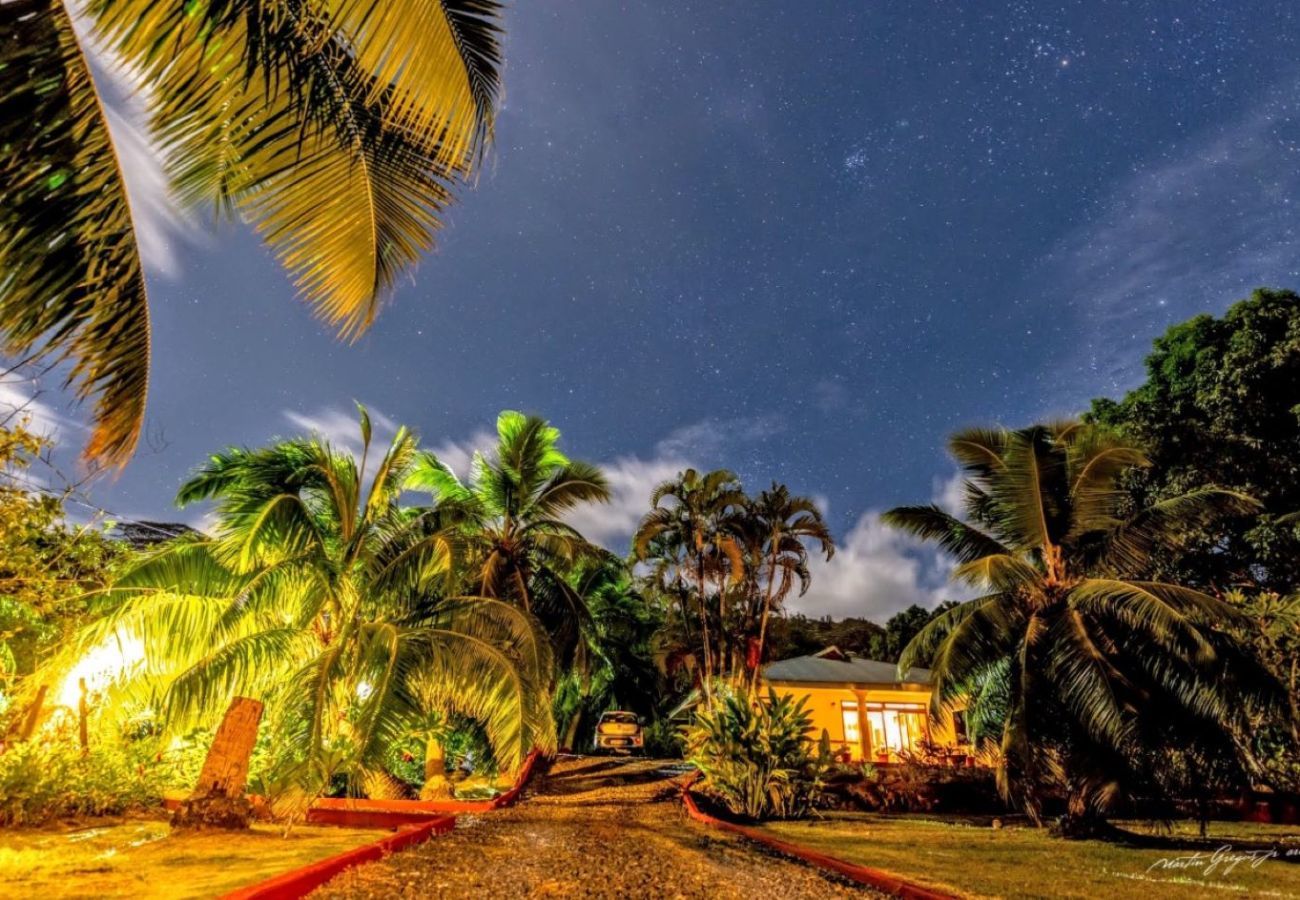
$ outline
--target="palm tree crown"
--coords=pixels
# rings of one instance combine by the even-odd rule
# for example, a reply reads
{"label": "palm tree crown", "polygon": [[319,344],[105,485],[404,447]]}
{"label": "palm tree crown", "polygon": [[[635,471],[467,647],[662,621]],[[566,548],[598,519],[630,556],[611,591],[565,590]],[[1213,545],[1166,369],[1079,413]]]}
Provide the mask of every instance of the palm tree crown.
{"label": "palm tree crown", "polygon": [[[191,2],[92,0],[82,6],[96,44],[140,78],[144,101],[176,195],[182,202],[236,212],[252,223],[280,258],[320,317],[350,339],[368,327],[394,280],[429,248],[454,184],[469,176],[490,137],[499,85],[498,0],[195,0]],[[150,350],[149,309],[132,216],[104,110],[67,1],[13,0],[0,5],[0,185],[0,345],[9,355],[67,360],[80,397],[95,397],[95,428],[84,454],[94,463],[123,464],[135,448],[144,414]]]}
{"label": "palm tree crown", "polygon": [[1071,816],[1096,819],[1136,776],[1147,748],[1177,745],[1178,740],[1228,741],[1242,733],[1250,711],[1266,700],[1268,681],[1229,631],[1241,618],[1231,605],[1189,588],[1135,578],[1155,544],[1177,540],[1180,522],[1253,509],[1252,500],[1210,487],[1161,503],[1126,522],[1119,517],[1121,471],[1146,462],[1141,452],[1100,429],[1074,422],[1013,431],[974,429],[955,434],[948,446],[966,473],[966,522],[936,507],[902,507],[887,512],[885,521],[937,544],[958,559],[954,577],[983,593],[935,618],[906,648],[899,663],[902,670],[927,661],[933,669],[935,709],[970,703],[970,715],[994,732],[1000,743],[1000,785],[1037,817],[1044,791],[1065,787]]}
{"label": "palm tree crown", "polygon": [[473,590],[484,596],[514,602],[537,617],[552,636],[565,664],[582,652],[581,634],[592,624],[584,602],[565,577],[578,560],[598,557],[601,552],[563,519],[566,514],[582,504],[608,502],[610,492],[604,474],[594,465],[569,459],[558,449],[559,431],[540,417],[504,410],[497,420],[498,444],[490,456],[476,451],[467,483],[432,453],[421,453],[414,461],[407,488],[431,493],[444,520],[457,525],[457,536],[465,548]]}
{"label": "palm tree crown", "polygon": [[[830,560],[834,553],[834,541],[820,511],[810,498],[792,495],[788,487],[774,482],[770,489],[762,491],[747,505],[745,530],[755,561],[750,565],[756,585],[748,616],[759,619],[758,634],[752,677],[756,686],[762,662],[769,617],[773,609],[781,606],[797,580],[802,596],[810,586],[808,542],[817,544],[825,559]],[[762,608],[756,612],[752,608],[756,602]]]}
{"label": "palm tree crown", "polygon": [[[711,699],[711,680],[726,658],[725,648],[718,646],[721,638],[723,593],[727,581],[742,578],[744,569],[741,547],[741,519],[747,500],[737,476],[726,470],[716,470],[702,474],[694,469],[686,469],[675,478],[657,485],[651,497],[652,509],[643,517],[633,538],[634,555],[640,560],[658,559],[663,562],[659,574],[680,582],[693,582],[698,606],[705,694]],[[720,582],[716,610],[708,610],[705,597],[710,578]]]}

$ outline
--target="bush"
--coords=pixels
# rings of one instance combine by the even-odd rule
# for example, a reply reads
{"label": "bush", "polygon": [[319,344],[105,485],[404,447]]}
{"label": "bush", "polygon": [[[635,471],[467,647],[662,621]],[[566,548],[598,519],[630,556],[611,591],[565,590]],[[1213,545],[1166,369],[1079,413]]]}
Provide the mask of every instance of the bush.
{"label": "bush", "polygon": [[643,751],[646,756],[655,758],[676,759],[683,757],[683,741],[678,729],[665,719],[653,721],[643,729],[644,741]]}
{"label": "bush", "polygon": [[824,750],[814,753],[814,745],[807,735],[812,721],[805,708],[806,697],[795,701],[769,690],[766,699],[739,693],[724,696],[714,711],[699,711],[694,724],[686,729],[687,758],[702,772],[701,789],[720,800],[733,813],[757,820],[773,818],[800,818],[808,815],[821,797],[824,777],[831,763]]}
{"label": "bush", "polygon": [[163,798],[150,759],[138,747],[103,745],[84,757],[75,745],[64,742],[18,742],[0,754],[0,826],[38,825],[57,818],[73,816],[118,814],[134,809],[157,806]]}

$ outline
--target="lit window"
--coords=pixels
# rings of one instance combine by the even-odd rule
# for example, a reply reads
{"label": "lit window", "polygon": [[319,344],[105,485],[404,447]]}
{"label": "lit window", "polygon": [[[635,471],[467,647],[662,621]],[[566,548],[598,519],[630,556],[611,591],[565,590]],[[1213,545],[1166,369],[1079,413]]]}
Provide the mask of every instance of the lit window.
{"label": "lit window", "polygon": [[922,705],[889,703],[885,704],[867,704],[867,718],[871,734],[871,747],[874,754],[910,752],[918,750],[921,743],[927,740],[927,727],[925,709]]}
{"label": "lit window", "polygon": [[860,740],[860,736],[857,703],[852,701],[842,702],[842,713],[844,737],[845,742],[857,744]]}

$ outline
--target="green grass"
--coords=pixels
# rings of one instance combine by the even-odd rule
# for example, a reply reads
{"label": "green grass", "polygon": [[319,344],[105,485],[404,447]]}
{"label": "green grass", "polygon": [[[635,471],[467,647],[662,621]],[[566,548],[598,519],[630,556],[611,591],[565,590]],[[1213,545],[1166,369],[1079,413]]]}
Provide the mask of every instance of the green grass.
{"label": "green grass", "polygon": [[307,826],[295,827],[286,838],[279,828],[258,824],[245,833],[195,832],[172,834],[164,821],[136,820],[115,824],[71,830],[0,829],[0,894],[54,900],[61,898],[189,898],[212,897],[378,839],[384,831]]}
{"label": "green grass", "polygon": [[[879,868],[954,893],[982,897],[1105,898],[1109,900],[1246,896],[1300,897],[1300,826],[1275,826],[1222,822],[1210,823],[1209,836],[1216,846],[1251,841],[1279,841],[1295,852],[1296,863],[1271,860],[1210,863],[1214,849],[1200,851],[1204,858],[1184,864],[1160,862],[1187,858],[1197,850],[1134,849],[1096,841],[1065,841],[1051,837],[1043,830],[1024,827],[989,828],[924,817],[837,813],[820,820],[768,823],[763,829],[776,836],[852,862]],[[1173,836],[1195,837],[1195,825],[1176,824]],[[1150,831],[1149,826],[1127,823],[1126,828]]]}

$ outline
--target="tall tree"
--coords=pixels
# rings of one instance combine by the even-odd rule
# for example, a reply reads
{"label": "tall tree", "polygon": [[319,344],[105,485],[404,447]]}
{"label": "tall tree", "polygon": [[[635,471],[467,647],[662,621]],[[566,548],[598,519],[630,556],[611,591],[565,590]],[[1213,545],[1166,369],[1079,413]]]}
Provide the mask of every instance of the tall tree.
{"label": "tall tree", "polygon": [[93,42],[139,77],[151,125],[166,153],[166,173],[177,196],[187,203],[237,213],[256,226],[321,318],[351,340],[369,327],[390,287],[431,245],[454,186],[472,173],[491,135],[501,62],[498,39],[500,4],[493,0],[197,0],[193,2],[14,0],[0,4],[0,272],[0,345],[8,355],[67,360],[80,397],[95,397],[95,426],[84,454],[94,463],[124,464],[137,443],[145,408],[151,336],[145,281],[119,161],[83,41],[74,28],[74,8],[89,25]]}
{"label": "tall tree", "polygon": [[641,521],[633,540],[634,554],[638,560],[649,561],[654,553],[670,567],[662,572],[693,586],[700,625],[700,647],[703,664],[703,689],[707,702],[712,703],[712,680],[726,656],[722,641],[722,608],[727,575],[723,574],[720,588],[711,609],[707,597],[711,579],[719,573],[730,573],[737,578],[743,570],[740,545],[740,521],[747,499],[736,476],[727,470],[716,470],[702,474],[694,469],[687,469],[656,487],[651,498],[652,509]]}
{"label": "tall tree", "polygon": [[834,542],[819,510],[810,498],[793,496],[786,486],[774,482],[770,489],[763,491],[747,505],[745,530],[753,535],[752,543],[761,560],[757,568],[756,588],[761,594],[761,612],[751,678],[755,687],[763,660],[769,618],[772,610],[782,604],[797,581],[802,595],[807,591],[811,581],[808,565],[808,543],[816,543],[827,561],[834,555]]}
{"label": "tall tree", "polygon": [[1099,428],[1073,422],[1014,431],[974,429],[954,434],[948,447],[967,474],[965,522],[935,507],[899,507],[886,513],[886,522],[938,544],[961,562],[954,576],[986,592],[937,617],[905,648],[899,669],[929,662],[934,672],[934,709],[960,703],[1001,708],[999,783],[1004,793],[1038,819],[1045,794],[1060,789],[1066,796],[1065,834],[1089,834],[1104,830],[1104,815],[1125,792],[1154,780],[1144,763],[1156,748],[1210,744],[1218,756],[1246,733],[1251,714],[1277,701],[1276,686],[1238,638],[1246,621],[1232,605],[1188,587],[1130,576],[1145,569],[1155,549],[1171,545],[1190,524],[1205,524],[1223,514],[1250,512],[1256,504],[1240,494],[1207,487],[1165,500],[1128,519],[1119,517],[1124,498],[1118,482],[1128,468],[1149,464],[1139,449]]}
{"label": "tall tree", "polygon": [[475,452],[468,482],[464,482],[432,453],[421,453],[414,458],[408,487],[431,493],[445,522],[455,525],[457,540],[464,546],[474,593],[514,603],[536,616],[550,633],[565,666],[582,658],[585,633],[591,630],[591,618],[582,597],[567,580],[571,568],[581,560],[599,557],[603,553],[563,520],[565,515],[582,504],[608,502],[610,492],[604,475],[595,465],[571,460],[558,449],[560,432],[540,417],[503,410],[497,421],[498,444],[490,454]]}
{"label": "tall tree", "polygon": [[361,410],[362,459],[315,439],[285,441],[257,450],[231,449],[213,456],[180,490],[178,502],[216,501],[215,537],[185,536],[143,561],[114,584],[116,607],[83,637],[83,647],[120,635],[136,639],[144,649],[143,667],[126,672],[121,698],[160,691],[163,720],[177,731],[210,721],[237,695],[264,701],[278,744],[301,751],[309,765],[308,784],[326,784],[340,758],[357,782],[382,773],[387,748],[437,712],[457,711],[482,721],[500,762],[512,767],[532,746],[554,746],[547,687],[552,676],[550,644],[524,609],[491,598],[452,595],[445,590],[453,545],[434,509],[403,506],[398,502],[419,459],[416,438],[402,427],[369,475],[370,420]]}
{"label": "tall tree", "polygon": [[1119,401],[1094,400],[1089,419],[1113,427],[1144,448],[1153,465],[1129,471],[1124,480],[1134,510],[1144,509],[1203,485],[1214,484],[1247,493],[1263,505],[1255,515],[1187,526],[1186,540],[1173,547],[1155,549],[1150,558],[1150,575],[1215,591],[1255,587],[1284,595],[1300,591],[1300,520],[1286,518],[1300,507],[1300,297],[1289,291],[1259,290],[1231,307],[1221,319],[1204,314],[1172,327],[1157,340],[1146,362],[1147,380]]}

